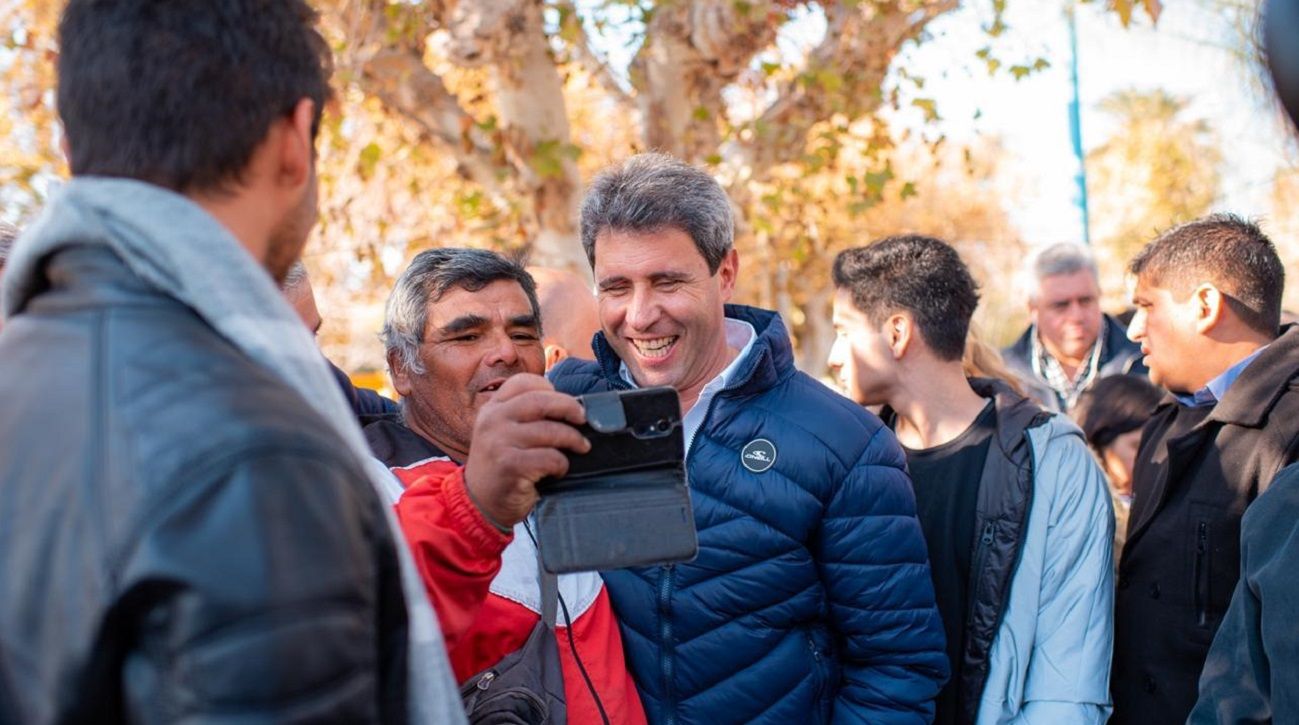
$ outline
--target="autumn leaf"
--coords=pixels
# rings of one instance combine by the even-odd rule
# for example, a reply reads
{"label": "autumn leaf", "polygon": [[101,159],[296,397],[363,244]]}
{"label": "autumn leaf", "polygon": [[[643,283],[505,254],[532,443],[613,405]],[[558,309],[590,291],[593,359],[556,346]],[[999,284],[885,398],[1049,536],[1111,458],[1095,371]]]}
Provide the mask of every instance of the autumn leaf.
{"label": "autumn leaf", "polygon": [[911,105],[921,109],[924,113],[926,121],[937,121],[939,117],[935,100],[930,98],[917,98],[912,100]]}

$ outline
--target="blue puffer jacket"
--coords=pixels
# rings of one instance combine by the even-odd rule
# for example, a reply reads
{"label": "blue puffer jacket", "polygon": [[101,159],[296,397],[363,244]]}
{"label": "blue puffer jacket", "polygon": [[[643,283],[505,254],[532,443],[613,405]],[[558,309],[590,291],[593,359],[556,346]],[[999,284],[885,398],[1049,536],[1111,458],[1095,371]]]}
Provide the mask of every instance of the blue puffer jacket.
{"label": "blue puffer jacket", "polygon": [[[630,666],[651,723],[929,723],[933,700],[947,676],[943,629],[934,601],[925,547],[901,448],[879,419],[794,368],[787,330],[776,313],[727,305],[726,315],[752,324],[758,335],[733,384],[715,396],[690,450],[687,467],[700,546],[698,558],[688,564],[607,572],[604,577],[622,628]],[[550,376],[558,389],[575,394],[628,387],[619,374],[620,362],[601,333],[595,340],[597,363],[566,360]],[[741,451],[756,438],[768,440],[775,449],[775,464],[760,474],[741,465]]]}

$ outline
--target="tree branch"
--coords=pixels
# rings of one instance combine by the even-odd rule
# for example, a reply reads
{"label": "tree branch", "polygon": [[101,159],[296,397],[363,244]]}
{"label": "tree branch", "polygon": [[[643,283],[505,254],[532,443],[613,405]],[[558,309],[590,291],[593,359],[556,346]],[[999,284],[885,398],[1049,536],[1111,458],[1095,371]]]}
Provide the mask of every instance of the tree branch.
{"label": "tree branch", "polygon": [[574,3],[565,0],[554,4],[563,19],[560,33],[570,46],[577,64],[596,80],[609,96],[622,108],[630,111],[636,108],[633,96],[622,84],[607,62],[593,47],[583,21]]}
{"label": "tree branch", "polygon": [[378,98],[388,107],[416,123],[426,132],[443,143],[455,155],[460,175],[477,183],[500,201],[509,196],[501,181],[508,168],[496,145],[460,105],[457,98],[448,90],[440,77],[430,70],[420,57],[408,50],[379,50],[362,64],[362,78],[367,90]]}
{"label": "tree branch", "polygon": [[739,3],[729,0],[699,0],[687,3],[678,2],[661,4],[650,19],[645,41],[632,64],[632,84],[637,89],[646,145],[697,162],[717,152],[721,139],[719,120],[726,111],[721,91],[746,69],[756,54],[773,43],[778,27],[787,19],[778,4],[767,0]]}
{"label": "tree branch", "polygon": [[[960,0],[930,0],[917,8],[907,0],[894,0],[887,3],[823,3],[827,19],[826,36],[810,54],[803,74],[782,84],[775,100],[753,124],[754,134],[740,148],[740,161],[752,178],[763,179],[773,166],[798,157],[803,153],[807,134],[816,123],[838,112],[853,120],[878,110],[883,100],[882,86],[894,57],[905,43],[919,36],[931,20],[956,8]],[[833,73],[838,86],[828,87],[818,73]]]}
{"label": "tree branch", "polygon": [[502,181],[507,169],[498,144],[459,103],[459,99],[448,90],[442,79],[423,62],[422,54],[431,27],[439,23],[446,12],[445,4],[434,0],[418,5],[393,6],[382,0],[348,0],[340,5],[335,15],[348,42],[348,51],[339,57],[350,74],[365,92],[378,98],[387,108],[411,121],[430,137],[437,140],[455,156],[459,175],[479,184],[494,201],[508,206],[509,190]]}

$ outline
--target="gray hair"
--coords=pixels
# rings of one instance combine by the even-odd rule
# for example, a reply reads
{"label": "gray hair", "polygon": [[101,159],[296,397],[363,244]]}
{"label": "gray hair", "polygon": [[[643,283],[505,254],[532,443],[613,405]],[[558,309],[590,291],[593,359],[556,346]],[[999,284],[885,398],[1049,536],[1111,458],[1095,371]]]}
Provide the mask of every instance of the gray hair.
{"label": "gray hair", "polygon": [[735,222],[729,198],[718,182],[706,172],[665,154],[644,152],[600,173],[592,183],[582,203],[580,225],[582,243],[590,265],[595,266],[595,240],[602,232],[623,230],[645,233],[676,227],[689,235],[706,261],[711,273],[715,273],[733,244]]}
{"label": "gray hair", "polygon": [[528,299],[540,333],[542,321],[533,278],[520,263],[490,251],[464,248],[439,248],[419,253],[399,278],[386,303],[384,325],[380,335],[391,366],[394,359],[410,373],[418,375],[427,372],[419,359],[419,347],[423,342],[428,319],[428,304],[438,301],[452,287],[475,292],[499,280],[515,281],[521,286]]}
{"label": "gray hair", "polygon": [[1036,295],[1038,284],[1044,279],[1051,276],[1072,274],[1086,270],[1099,284],[1099,273],[1095,259],[1087,248],[1074,243],[1064,242],[1051,245],[1041,250],[1031,257],[1026,272],[1026,279],[1030,298]]}
{"label": "gray hair", "polygon": [[6,264],[13,245],[19,233],[18,229],[12,225],[6,222],[0,221],[0,267]]}
{"label": "gray hair", "polygon": [[297,289],[305,283],[308,279],[308,272],[303,262],[299,260],[293,263],[287,272],[280,286],[283,293],[290,294],[296,293]]}

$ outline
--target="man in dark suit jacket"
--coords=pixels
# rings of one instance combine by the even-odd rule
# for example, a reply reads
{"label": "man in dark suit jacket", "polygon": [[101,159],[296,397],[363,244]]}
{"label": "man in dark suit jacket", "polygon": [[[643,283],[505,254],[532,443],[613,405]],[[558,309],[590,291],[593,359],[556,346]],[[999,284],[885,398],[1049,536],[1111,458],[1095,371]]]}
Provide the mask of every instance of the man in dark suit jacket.
{"label": "man in dark suit jacket", "polygon": [[1152,380],[1172,392],[1145,428],[1135,467],[1128,538],[1121,558],[1116,603],[1115,658],[1112,681],[1115,723],[1184,722],[1195,702],[1199,675],[1238,578],[1240,525],[1242,513],[1281,468],[1299,458],[1299,327],[1278,330],[1284,270],[1272,244],[1255,225],[1229,215],[1215,215],[1171,229],[1140,252],[1129,267],[1138,280],[1133,300],[1138,308],[1128,335],[1141,345]]}

